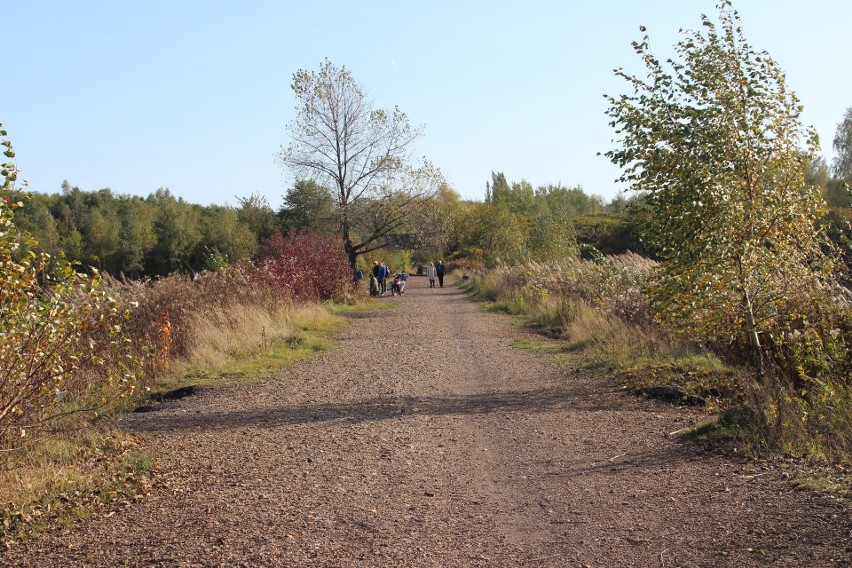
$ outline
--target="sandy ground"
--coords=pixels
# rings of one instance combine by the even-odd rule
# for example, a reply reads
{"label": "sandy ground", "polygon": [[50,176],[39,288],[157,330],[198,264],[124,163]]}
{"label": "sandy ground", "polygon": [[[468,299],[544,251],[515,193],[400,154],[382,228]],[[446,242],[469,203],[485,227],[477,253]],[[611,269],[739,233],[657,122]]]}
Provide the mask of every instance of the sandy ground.
{"label": "sandy ground", "polygon": [[456,286],[430,289],[426,280],[412,277],[407,290],[394,310],[357,314],[335,350],[250,387],[211,389],[123,419],[124,427],[143,436],[156,461],[157,480],[149,496],[0,553],[1,566],[709,566],[852,566],[852,521],[849,510],[830,497],[792,489],[786,482],[752,464],[736,463],[683,444],[669,435],[698,419],[694,411],[647,402],[577,374],[558,370],[547,353],[513,348],[514,340],[539,338],[466,301]]}

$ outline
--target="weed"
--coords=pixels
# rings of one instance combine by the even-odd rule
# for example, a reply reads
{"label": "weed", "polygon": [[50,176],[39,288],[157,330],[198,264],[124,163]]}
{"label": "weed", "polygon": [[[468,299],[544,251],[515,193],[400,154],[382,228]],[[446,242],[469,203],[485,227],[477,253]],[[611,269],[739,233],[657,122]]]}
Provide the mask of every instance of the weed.
{"label": "weed", "polygon": [[521,350],[542,351],[556,351],[560,349],[559,345],[551,342],[535,341],[527,339],[522,339],[518,340],[514,340],[512,344],[513,348]]}
{"label": "weed", "polygon": [[0,472],[0,502],[5,503],[0,513],[0,538],[27,538],[50,526],[71,526],[78,520],[90,515],[91,510],[121,499],[126,499],[145,491],[150,482],[151,462],[149,458],[136,452],[135,444],[130,438],[109,429],[102,428],[81,434],[43,440],[25,454],[16,456],[14,467]]}

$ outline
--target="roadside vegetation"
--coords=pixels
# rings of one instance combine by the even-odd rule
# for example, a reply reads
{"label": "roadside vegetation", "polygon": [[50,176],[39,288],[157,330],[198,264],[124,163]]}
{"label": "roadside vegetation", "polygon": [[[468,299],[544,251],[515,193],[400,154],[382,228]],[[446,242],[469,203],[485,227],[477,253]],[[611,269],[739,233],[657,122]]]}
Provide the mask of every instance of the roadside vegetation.
{"label": "roadside vegetation", "polygon": [[[353,303],[357,300],[339,238],[292,231],[286,236],[276,233],[258,243],[254,262],[243,261],[191,274],[176,272],[159,278],[119,279],[93,267],[67,262],[63,251],[49,255],[32,235],[16,226],[16,215],[31,205],[30,196],[14,188],[17,174],[13,160],[3,165],[0,193],[0,398],[0,514],[4,540],[29,534],[44,526],[67,523],[100,507],[118,507],[143,497],[149,486],[152,463],[133,438],[113,427],[115,416],[183,394],[191,388],[257,381],[275,370],[333,346],[332,336],[345,322],[334,313],[333,303]],[[7,158],[14,159],[13,147],[1,132]],[[299,270],[307,265],[317,267],[319,272]]]}
{"label": "roadside vegetation", "polygon": [[[648,76],[618,72],[632,94],[611,96],[608,116],[620,139],[607,156],[620,167],[631,192],[608,203],[578,187],[532,185],[493,171],[482,201],[463,200],[431,163],[410,161],[411,145],[421,134],[399,110],[372,109],[347,69],[325,60],[318,73],[300,70],[293,77],[300,110],[288,128],[293,140],[278,156],[297,178],[277,211],[256,194],[239,200],[239,208],[188,204],[162,187],[145,198],[63,185],[58,195],[19,190],[13,147],[0,127],[6,162],[0,169],[0,498],[5,538],[48,522],[85,514],[89,508],[143,497],[152,465],[133,440],[111,426],[116,415],[206,386],[254,381],[291,362],[332,347],[331,337],[343,324],[340,312],[362,309],[369,269],[379,260],[396,272],[443,258],[472,296],[558,340],[566,367],[597,373],[641,395],[697,405],[720,417],[686,434],[704,443],[805,457],[847,473],[852,464],[852,227],[852,108],[843,116],[833,143],[838,158],[830,165],[820,158],[814,132],[799,123],[800,105],[774,60],[749,46],[731,2],[722,1],[717,22],[704,17],[701,32],[688,32],[675,51],[679,60],[668,68],[653,56],[648,35],[634,45]],[[342,99],[358,101],[357,112],[339,122],[325,120]],[[345,151],[317,152],[316,137],[352,145]],[[349,155],[360,161],[334,164]]]}
{"label": "roadside vegetation", "polygon": [[[753,450],[769,449],[822,462],[846,472],[852,462],[852,356],[852,298],[849,281],[848,174],[845,157],[838,158],[831,177],[817,155],[816,134],[799,123],[800,105],[776,63],[766,53],[755,51],[744,38],[740,21],[730,2],[721,2],[718,23],[704,16],[702,32],[687,32],[675,50],[679,57],[666,68],[652,53],[648,36],[633,44],[648,73],[640,77],[618,71],[633,94],[609,97],[611,123],[620,137],[620,146],[606,155],[625,171],[621,179],[635,191],[630,232],[642,242],[644,255],[626,254],[604,255],[591,244],[580,245],[578,255],[556,261],[528,254],[520,263],[523,239],[490,270],[472,273],[467,289],[474,295],[567,342],[567,350],[643,395],[702,405],[721,414],[719,420],[701,429],[701,438],[730,439]],[[851,117],[848,112],[833,143],[841,156],[848,156]]]}

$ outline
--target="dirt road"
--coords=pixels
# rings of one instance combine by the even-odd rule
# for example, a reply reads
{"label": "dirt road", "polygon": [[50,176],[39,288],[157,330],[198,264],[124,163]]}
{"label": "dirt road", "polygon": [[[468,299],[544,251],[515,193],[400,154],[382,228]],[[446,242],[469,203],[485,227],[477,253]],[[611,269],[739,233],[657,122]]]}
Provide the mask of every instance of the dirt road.
{"label": "dirt road", "polygon": [[691,411],[646,402],[554,367],[547,354],[513,348],[515,339],[539,339],[466,301],[455,286],[430,290],[424,279],[412,278],[398,309],[360,314],[342,335],[337,349],[252,387],[208,390],[149,412],[127,416],[125,427],[142,433],[157,456],[158,482],[147,498],[2,553],[3,566],[452,566],[848,566],[852,555],[851,513],[832,498],[795,490],[774,475],[689,448],[668,435],[696,420]]}

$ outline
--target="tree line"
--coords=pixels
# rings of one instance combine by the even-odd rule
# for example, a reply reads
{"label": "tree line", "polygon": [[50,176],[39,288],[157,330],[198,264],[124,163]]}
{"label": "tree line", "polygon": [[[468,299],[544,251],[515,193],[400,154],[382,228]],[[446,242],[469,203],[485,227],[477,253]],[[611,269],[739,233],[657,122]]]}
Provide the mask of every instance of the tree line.
{"label": "tree line", "polygon": [[[191,204],[167,189],[159,189],[146,197],[116,193],[109,189],[87,191],[64,181],[61,192],[53,194],[31,193],[14,217],[18,228],[36,238],[42,251],[118,277],[137,278],[215,270],[242,260],[253,260],[263,243],[278,232],[287,235],[292,229],[326,236],[339,234],[339,208],[328,189],[312,181],[299,180],[284,194],[281,206],[275,211],[265,198],[255,195],[238,199],[239,207]],[[535,189],[526,181],[508,182],[502,172],[495,172],[486,184],[485,201],[463,200],[458,193],[444,183],[433,195],[410,202],[406,217],[396,223],[395,230],[376,240],[377,249],[409,247],[411,259],[445,258],[464,259],[483,264],[529,259],[550,260],[592,249],[608,254],[644,249],[636,234],[637,220],[624,197],[607,204],[600,197],[586,194],[580,187],[544,186]],[[363,200],[351,224],[350,235],[364,234],[374,230],[376,201]]]}
{"label": "tree line", "polygon": [[[85,190],[64,181],[61,192],[53,194],[32,193],[14,218],[19,229],[33,235],[44,252],[118,276],[137,278],[215,270],[242,260],[253,260],[264,242],[279,232],[286,236],[291,229],[326,236],[339,234],[338,207],[329,189],[309,180],[298,180],[285,193],[276,211],[265,198],[255,195],[238,199],[239,207],[192,204],[162,188],[145,197],[113,193],[112,189]],[[620,196],[608,203],[578,186],[546,185],[535,188],[525,180],[510,181],[498,170],[486,182],[483,200],[465,200],[449,185],[443,183],[434,194],[411,205],[403,222],[379,240],[379,250],[410,247],[409,257],[415,261],[442,258],[489,265],[530,260],[546,261],[575,256],[587,259],[630,251],[658,259],[659,251],[643,233],[649,225],[650,210],[644,195]],[[821,158],[809,164],[805,177],[823,193],[830,208],[821,219],[829,237],[846,255],[852,247],[849,198],[844,179]],[[370,230],[371,216],[354,216],[352,235]],[[852,126],[852,108],[846,118]]]}

